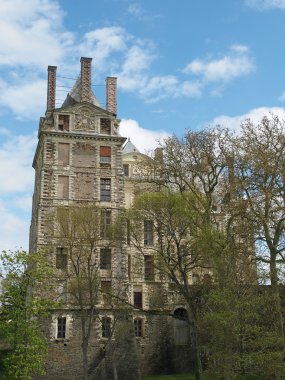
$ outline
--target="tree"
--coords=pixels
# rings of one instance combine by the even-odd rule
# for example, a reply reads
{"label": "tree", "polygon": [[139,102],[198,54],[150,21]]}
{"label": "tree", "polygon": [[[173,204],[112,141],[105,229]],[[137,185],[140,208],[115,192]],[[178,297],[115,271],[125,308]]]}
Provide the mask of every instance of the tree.
{"label": "tree", "polygon": [[252,229],[255,241],[256,257],[257,261],[269,266],[269,272],[272,294],[275,301],[279,316],[279,328],[283,343],[284,349],[284,333],[282,309],[281,305],[279,284],[280,280],[281,270],[284,263],[285,239],[285,122],[280,120],[277,116],[271,116],[270,118],[264,117],[258,125],[254,125],[250,120],[245,121],[242,126],[242,132],[240,137],[236,138],[233,146],[234,168],[235,186],[238,196],[243,199],[246,204],[244,215],[248,224]]}
{"label": "tree", "polygon": [[33,379],[35,375],[39,375],[44,374],[44,365],[47,354],[47,342],[42,333],[39,322],[41,317],[47,316],[49,308],[53,305],[53,302],[43,296],[40,298],[36,296],[32,298],[31,291],[40,283],[44,283],[43,290],[49,288],[50,284],[49,280],[52,276],[52,271],[43,253],[28,253],[20,250],[13,252],[11,251],[3,252],[1,256],[2,266],[1,277],[3,278],[2,283],[2,292],[0,296],[0,329],[2,337],[8,348],[7,353],[3,360],[7,379],[17,379],[28,380]]}
{"label": "tree", "polygon": [[[53,237],[54,243],[63,247],[66,249],[67,261],[66,267],[63,273],[63,277],[66,283],[65,290],[66,298],[65,302],[71,307],[75,307],[78,311],[81,324],[82,348],[82,357],[83,377],[87,380],[90,364],[88,361],[88,348],[94,325],[96,320],[102,322],[98,306],[103,297],[112,311],[120,307],[124,307],[123,300],[125,296],[126,289],[119,266],[114,270],[112,276],[113,282],[112,286],[104,287],[101,280],[100,270],[110,270],[112,261],[110,249],[110,242],[108,242],[108,226],[104,225],[102,220],[105,210],[94,205],[81,204],[80,206],[59,207],[56,212],[55,223],[52,228],[55,232]],[[113,335],[117,321],[115,313],[113,313],[113,321],[108,328],[108,336],[110,340]],[[106,346],[111,350],[113,350],[112,344]],[[114,378],[116,378],[116,368],[114,368]]]}
{"label": "tree", "polygon": [[152,255],[154,266],[162,275],[165,281],[171,281],[175,284],[187,307],[189,329],[194,358],[195,375],[197,380],[201,379],[201,369],[200,347],[198,333],[198,314],[195,291],[190,287],[192,271],[204,269],[207,273],[212,266],[211,256],[215,250],[220,249],[219,233],[212,227],[211,223],[206,223],[202,213],[197,212],[199,204],[204,201],[188,191],[182,194],[176,192],[162,191],[154,193],[147,193],[135,199],[133,206],[127,213],[128,225],[128,237],[140,255]]}

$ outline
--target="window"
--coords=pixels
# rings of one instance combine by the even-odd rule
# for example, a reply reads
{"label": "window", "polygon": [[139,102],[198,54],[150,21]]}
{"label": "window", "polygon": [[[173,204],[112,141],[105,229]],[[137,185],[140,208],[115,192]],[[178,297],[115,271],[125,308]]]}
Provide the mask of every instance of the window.
{"label": "window", "polygon": [[100,251],[100,269],[111,269],[111,249],[107,248],[101,248]]}
{"label": "window", "polygon": [[106,306],[110,304],[111,298],[112,287],[111,286],[111,281],[101,281],[101,285],[102,299],[102,303]]}
{"label": "window", "polygon": [[100,181],[100,200],[103,201],[111,201],[111,179],[109,178],[101,178]]}
{"label": "window", "polygon": [[142,308],[142,292],[140,291],[134,291],[134,306],[137,308]]}
{"label": "window", "polygon": [[206,273],[205,275],[204,273],[203,279],[203,283],[206,285],[208,285],[212,283],[212,277],[211,275]]}
{"label": "window", "polygon": [[103,146],[101,146],[100,149],[100,166],[103,167],[110,167],[111,165],[111,147]]}
{"label": "window", "polygon": [[188,341],[188,338],[189,330],[187,321],[188,319],[187,311],[183,308],[179,308],[175,310],[174,315],[174,341],[176,345],[187,345]]}
{"label": "window", "polygon": [[58,185],[57,192],[58,198],[68,198],[69,194],[69,177],[67,176],[58,176]]}
{"label": "window", "polygon": [[66,270],[67,268],[67,252],[66,248],[58,247],[56,249],[56,267],[57,269]]}
{"label": "window", "polygon": [[103,239],[108,237],[108,233],[110,229],[111,223],[111,210],[103,209],[102,211],[101,209],[100,228],[100,237],[103,238]]}
{"label": "window", "polygon": [[153,256],[147,255],[145,255],[144,258],[144,269],[145,281],[154,281],[154,263]]}
{"label": "window", "polygon": [[106,118],[101,118],[100,121],[100,131],[103,135],[104,134],[110,135],[111,133],[111,120]]}
{"label": "window", "polygon": [[64,166],[69,165],[69,155],[70,145],[65,143],[59,143],[58,146],[58,164]]}
{"label": "window", "polygon": [[153,245],[153,222],[150,220],[145,220],[144,223],[144,245]]}
{"label": "window", "polygon": [[102,337],[105,338],[110,338],[111,336],[111,318],[107,317],[103,317],[102,320]]}
{"label": "window", "polygon": [[129,165],[127,164],[123,164],[124,177],[125,176],[129,176]]}
{"label": "window", "polygon": [[142,319],[138,318],[134,319],[134,326],[135,336],[138,337],[142,337],[143,335],[142,327],[143,323],[142,324]]}
{"label": "window", "polygon": [[57,320],[57,338],[60,339],[64,339],[66,336],[66,317],[59,317]]}
{"label": "window", "polygon": [[58,130],[63,131],[69,131],[69,115],[59,115],[58,120]]}

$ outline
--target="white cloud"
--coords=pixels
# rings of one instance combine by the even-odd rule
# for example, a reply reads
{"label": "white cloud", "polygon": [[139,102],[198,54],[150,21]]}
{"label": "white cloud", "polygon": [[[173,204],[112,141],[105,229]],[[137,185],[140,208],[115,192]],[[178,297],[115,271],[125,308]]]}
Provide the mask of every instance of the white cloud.
{"label": "white cloud", "polygon": [[254,64],[252,59],[249,54],[249,50],[247,46],[239,45],[233,45],[230,50],[229,54],[217,59],[207,60],[196,59],[189,63],[183,70],[184,73],[193,75],[200,78],[204,83],[215,82],[227,82],[232,80],[238,77],[243,76],[248,74],[254,70]]}
{"label": "white cloud", "polygon": [[122,136],[129,137],[133,144],[138,148],[141,153],[147,153],[154,150],[158,146],[158,142],[170,136],[167,132],[162,130],[156,131],[145,129],[139,126],[138,122],[134,120],[130,119],[122,119],[120,126],[120,133]]}
{"label": "white cloud", "polygon": [[27,82],[23,82],[20,80],[18,84],[13,85],[6,82],[0,80],[0,104],[4,107],[11,109],[18,117],[26,119],[38,119],[40,115],[40,110],[43,110],[46,103],[46,89],[47,85],[46,81],[35,78],[31,79]]}
{"label": "white cloud", "polygon": [[145,10],[140,4],[136,3],[132,3],[128,6],[127,10],[129,14],[137,19],[137,20],[147,22],[152,22],[161,17],[161,15],[157,14],[152,14],[145,11]]}
{"label": "white cloud", "polygon": [[245,0],[245,4],[250,7],[254,8],[261,11],[263,10],[272,9],[285,9],[285,0]]}
{"label": "white cloud", "polygon": [[62,26],[63,13],[57,1],[51,0],[25,0],[25,4],[20,0],[1,0],[0,5],[0,65],[26,66],[29,65],[32,69],[36,68],[45,69],[48,62],[59,62],[64,56],[64,49],[72,45],[72,34],[65,31]]}
{"label": "white cloud", "polygon": [[215,118],[209,123],[212,125],[220,125],[224,127],[228,128],[233,131],[238,132],[242,123],[247,119],[249,119],[255,124],[259,123],[264,116],[270,116],[270,114],[277,115],[280,119],[285,120],[285,109],[278,107],[258,107],[260,108],[255,108],[242,115],[232,116],[222,115]]}
{"label": "white cloud", "polygon": [[29,224],[27,220],[20,218],[13,213],[8,210],[4,203],[0,200],[1,229],[0,227],[0,253],[4,250],[19,248],[28,249]]}
{"label": "white cloud", "polygon": [[83,41],[79,44],[77,49],[81,55],[93,57],[96,68],[99,69],[106,68],[106,65],[111,68],[111,64],[106,62],[107,59],[109,59],[110,55],[116,52],[124,52],[127,48],[127,42],[131,37],[123,28],[119,27],[105,27],[103,28],[99,28],[95,30],[90,31],[83,36]]}
{"label": "white cloud", "polygon": [[0,146],[0,165],[1,169],[0,174],[0,193],[8,194],[25,192],[32,189],[32,187],[34,176],[34,172],[31,165],[36,144],[36,135],[27,135],[23,136],[11,137]]}

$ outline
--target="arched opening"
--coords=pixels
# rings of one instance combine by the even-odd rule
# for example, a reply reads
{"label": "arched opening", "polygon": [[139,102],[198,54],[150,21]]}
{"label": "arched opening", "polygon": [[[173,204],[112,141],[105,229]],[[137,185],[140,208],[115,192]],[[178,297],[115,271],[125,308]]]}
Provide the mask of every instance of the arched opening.
{"label": "arched opening", "polygon": [[182,308],[177,308],[174,312],[174,343],[177,345],[187,345],[188,343],[189,331],[188,319],[188,315],[186,309]]}

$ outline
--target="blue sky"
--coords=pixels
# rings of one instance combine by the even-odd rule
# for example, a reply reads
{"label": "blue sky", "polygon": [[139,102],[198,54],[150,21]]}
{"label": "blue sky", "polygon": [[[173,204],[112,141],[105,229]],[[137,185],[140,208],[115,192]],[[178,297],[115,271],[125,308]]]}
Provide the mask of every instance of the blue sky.
{"label": "blue sky", "polygon": [[0,211],[1,218],[0,239],[0,250],[18,247],[28,248],[28,238],[34,177],[31,165],[36,144],[39,117],[45,115],[47,65],[58,65],[58,80],[57,107],[61,104],[72,85],[79,74],[81,56],[93,57],[93,90],[104,107],[105,100],[104,85],[106,76],[118,76],[118,116],[121,120],[121,134],[130,137],[141,151],[153,149],[158,140],[174,133],[180,136],[189,128],[196,129],[209,124],[220,124],[235,130],[243,119],[250,117],[255,123],[265,114],[272,112],[284,118],[285,90],[285,57],[283,42],[285,35],[285,0],[117,0],[24,0],[1,0],[0,5]]}

